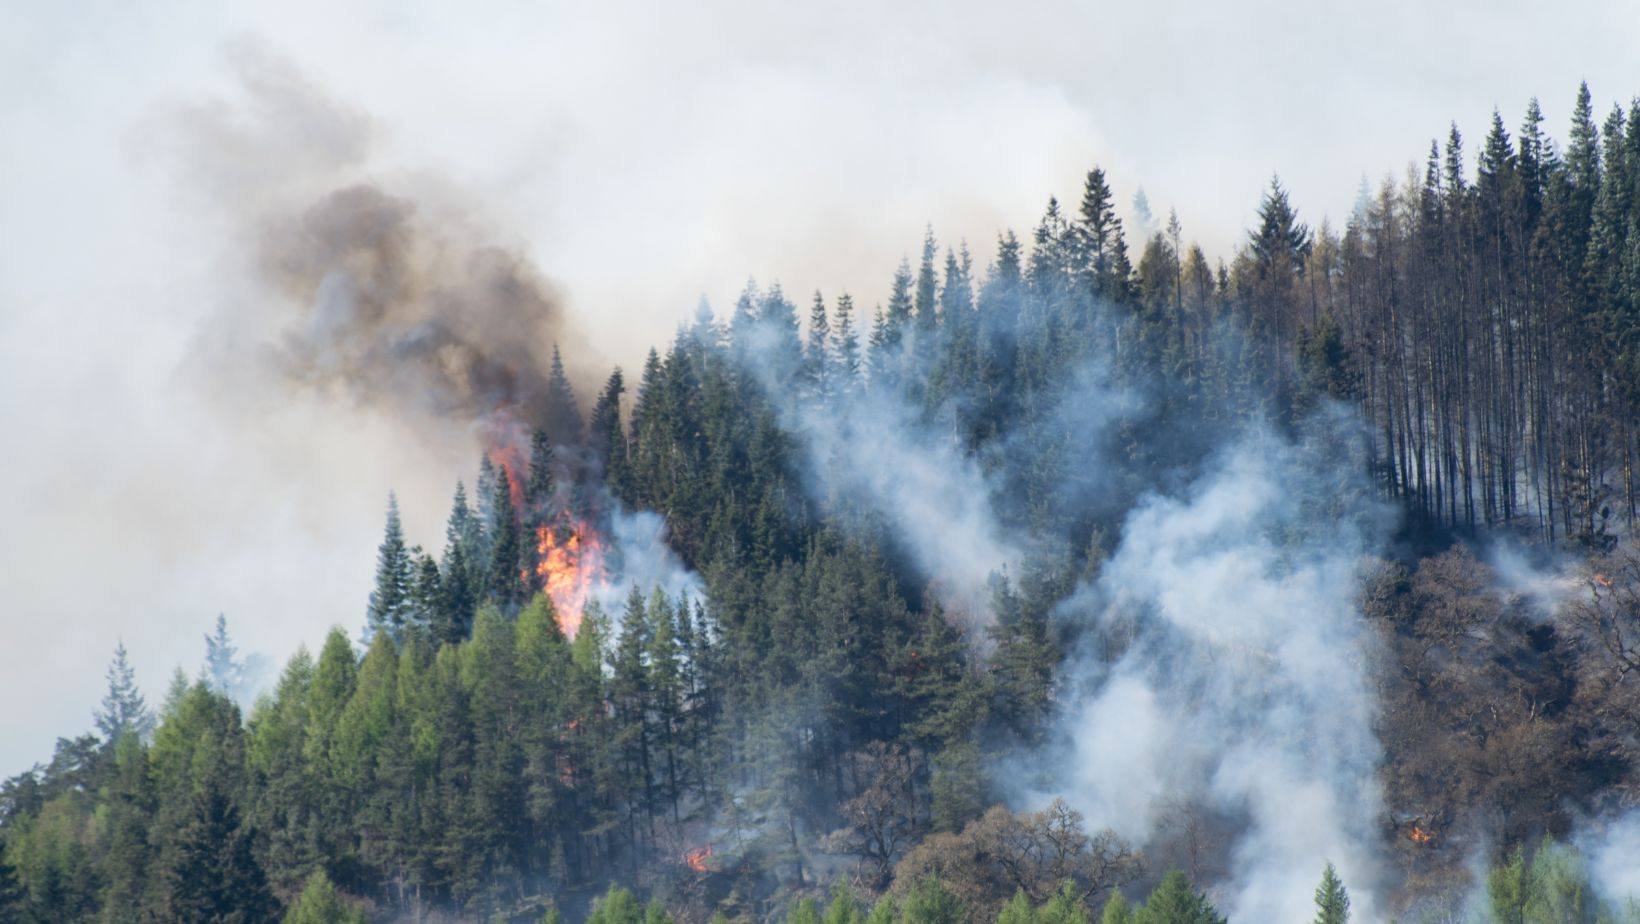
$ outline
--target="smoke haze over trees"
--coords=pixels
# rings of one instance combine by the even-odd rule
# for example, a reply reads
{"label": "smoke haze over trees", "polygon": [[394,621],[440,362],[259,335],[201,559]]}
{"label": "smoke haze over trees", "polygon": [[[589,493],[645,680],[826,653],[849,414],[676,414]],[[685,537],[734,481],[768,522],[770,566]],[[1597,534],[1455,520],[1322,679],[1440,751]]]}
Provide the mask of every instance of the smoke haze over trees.
{"label": "smoke haze over trees", "polygon": [[[560,352],[549,291],[491,248],[427,237],[403,201],[367,187],[325,193],[271,243],[272,286],[305,315],[273,325],[280,369],[388,412],[462,420],[485,443],[435,550],[414,545],[389,494],[374,587],[359,589],[359,619],[294,657],[256,704],[242,709],[243,665],[220,617],[197,680],[179,673],[161,702],[142,698],[120,645],[94,732],[62,739],[51,760],[0,789],[0,914],[25,920],[418,918],[764,919],[1209,921],[1390,919],[1473,912],[1498,920],[1619,920],[1631,913],[1635,753],[1640,411],[1640,103],[1599,115],[1581,87],[1564,145],[1549,138],[1534,102],[1513,132],[1499,116],[1469,149],[1455,128],[1431,147],[1425,172],[1366,193],[1342,230],[1307,226],[1298,200],[1273,179],[1241,247],[1212,260],[1172,215],[1135,238],[1102,169],[1030,227],[978,244],[927,237],[887,280],[884,302],[749,283],[733,305],[703,309],[642,363],[586,386],[566,372],[597,361]],[[1538,551],[1550,603],[1517,591],[1501,542]]]}

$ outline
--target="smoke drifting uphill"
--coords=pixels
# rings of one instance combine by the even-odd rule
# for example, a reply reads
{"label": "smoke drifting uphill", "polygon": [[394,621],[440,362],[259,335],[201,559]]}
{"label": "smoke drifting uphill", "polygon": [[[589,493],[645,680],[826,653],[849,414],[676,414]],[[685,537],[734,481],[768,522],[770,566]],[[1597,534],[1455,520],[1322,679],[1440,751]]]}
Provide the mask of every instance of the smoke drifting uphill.
{"label": "smoke drifting uphill", "polygon": [[261,267],[296,315],[273,354],[283,372],[296,382],[342,392],[358,401],[385,407],[407,404],[436,415],[475,420],[503,411],[537,422],[545,416],[550,352],[562,332],[562,311],[544,278],[523,258],[498,247],[447,239],[430,227],[413,202],[365,184],[329,192],[302,214],[270,222],[260,253]]}
{"label": "smoke drifting uphill", "polygon": [[185,193],[201,198],[201,214],[223,219],[235,239],[223,306],[196,352],[234,389],[245,390],[249,372],[267,373],[278,384],[307,388],[412,422],[427,415],[465,426],[484,424],[487,433],[506,420],[543,423],[554,350],[559,344],[586,369],[596,366],[567,324],[562,299],[539,270],[476,213],[471,196],[427,174],[387,170],[373,151],[379,130],[367,116],[333,100],[289,65],[254,45],[231,50],[238,91],[235,98],[173,108],[149,134],[173,149]]}

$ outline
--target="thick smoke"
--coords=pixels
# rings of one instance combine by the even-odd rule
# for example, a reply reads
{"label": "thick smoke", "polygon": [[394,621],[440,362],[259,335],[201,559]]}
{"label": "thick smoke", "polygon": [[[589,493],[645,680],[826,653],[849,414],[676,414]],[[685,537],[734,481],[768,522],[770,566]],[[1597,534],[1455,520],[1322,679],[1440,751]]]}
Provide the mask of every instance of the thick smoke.
{"label": "thick smoke", "polygon": [[[883,528],[909,553],[944,604],[971,616],[984,618],[989,575],[1018,567],[1022,539],[1000,523],[992,504],[992,486],[978,465],[946,428],[926,421],[920,411],[899,395],[886,389],[851,389],[829,395],[825,403],[817,403],[795,382],[796,362],[787,345],[794,334],[778,319],[765,317],[735,330],[742,345],[737,358],[773,403],[784,429],[798,437],[811,494],[830,512],[850,511]],[[781,299],[777,288],[768,298]]]}
{"label": "thick smoke", "polygon": [[[1366,569],[1387,538],[1395,517],[1368,482],[1360,421],[1346,408],[1329,405],[1314,412],[1296,437],[1269,425],[1245,425],[1191,438],[1216,449],[1177,490],[1154,487],[1130,508],[1103,568],[1058,605],[1054,616],[1083,641],[1063,665],[1056,732],[1049,747],[1007,758],[997,774],[1022,804],[1063,796],[1096,825],[1178,861],[1181,818],[1199,842],[1184,850],[1207,865],[1192,872],[1223,889],[1225,905],[1236,920],[1303,920],[1313,912],[1313,889],[1326,860],[1338,865],[1364,921],[1379,916],[1383,805],[1376,773],[1383,754],[1374,733],[1373,636],[1355,601]],[[874,387],[815,403],[798,396],[778,321],[744,352],[806,451],[813,495],[830,511],[862,509],[912,556],[931,582],[981,619],[990,616],[980,597],[989,574],[1013,571],[1033,553],[1032,540],[1006,524],[995,501],[1001,490],[940,420],[891,390]],[[1120,509],[1119,461],[1103,452],[1112,430],[1142,418],[1153,397],[1111,384],[1108,359],[1096,356],[1068,378],[1067,391],[1037,422],[1078,448],[1069,480],[1079,509]],[[1021,451],[1034,434],[1005,433],[1003,452]]]}
{"label": "thick smoke", "polygon": [[1640,812],[1631,812],[1606,825],[1602,831],[1586,831],[1580,839],[1583,850],[1588,857],[1592,883],[1599,894],[1620,906],[1640,901]]}
{"label": "thick smoke", "polygon": [[413,201],[368,185],[353,185],[330,192],[299,213],[271,216],[264,225],[259,263],[289,313],[289,326],[270,354],[291,381],[342,392],[356,400],[390,409],[406,405],[440,416],[476,420],[509,408],[534,421],[544,415],[552,348],[562,334],[562,309],[546,282],[525,258],[496,246],[443,236]]}
{"label": "thick smoke", "polygon": [[234,256],[222,270],[226,296],[195,350],[228,391],[256,393],[272,384],[312,389],[414,424],[428,416],[474,427],[500,414],[539,423],[544,410],[553,349],[561,346],[569,369],[592,373],[599,365],[567,325],[562,298],[528,258],[478,215],[471,201],[453,185],[421,173],[389,170],[376,151],[379,130],[369,117],[329,98],[288,64],[251,45],[233,50],[239,92],[234,97],[170,108],[148,132],[173,153],[184,195],[195,198],[199,213],[228,230]]}
{"label": "thick smoke", "polygon": [[1330,858],[1353,887],[1359,913],[1374,918],[1380,795],[1375,776],[1380,750],[1371,728],[1376,707],[1367,668],[1373,650],[1366,626],[1353,602],[1363,562],[1378,541],[1385,519],[1352,474],[1352,424],[1343,415],[1316,422],[1314,437],[1298,443],[1257,429],[1224,449],[1217,465],[1179,496],[1150,495],[1127,517],[1118,546],[1098,578],[1060,606],[1062,618],[1092,623],[1090,641],[1065,666],[1066,698],[1059,730],[1065,751],[1042,786],[1071,799],[1089,818],[1141,843],[1152,843],[1180,810],[1223,821],[1229,830],[1228,909],[1240,920],[1304,919],[1322,863]]}

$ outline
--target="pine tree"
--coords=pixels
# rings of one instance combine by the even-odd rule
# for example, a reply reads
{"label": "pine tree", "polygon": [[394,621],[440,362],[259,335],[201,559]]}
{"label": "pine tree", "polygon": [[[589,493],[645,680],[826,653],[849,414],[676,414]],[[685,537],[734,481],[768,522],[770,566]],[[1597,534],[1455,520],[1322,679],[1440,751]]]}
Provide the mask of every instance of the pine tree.
{"label": "pine tree", "polygon": [[232,645],[226,626],[225,616],[219,613],[214,625],[213,632],[205,636],[206,652],[201,677],[214,692],[231,697],[237,696],[243,681],[243,665],[237,658],[237,649]]}
{"label": "pine tree", "polygon": [[155,720],[135,682],[134,673],[128,662],[126,649],[122,641],[117,643],[113,658],[106,673],[108,687],[100,708],[95,716],[96,727],[110,747],[116,747],[126,735],[133,734],[139,739],[145,739],[153,732]]}
{"label": "pine tree", "polygon": [[528,476],[523,494],[526,516],[526,526],[529,532],[546,520],[546,511],[554,492],[554,479],[552,471],[553,450],[547,431],[538,427],[532,434]]}
{"label": "pine tree", "polygon": [[1166,874],[1161,882],[1150,895],[1142,908],[1134,916],[1135,924],[1227,924],[1226,919],[1219,914],[1203,893],[1192,886],[1182,871],[1175,870]]}
{"label": "pine tree", "polygon": [[862,369],[859,336],[854,323],[854,309],[852,297],[845,293],[838,297],[832,347],[836,357],[836,373],[841,382],[840,390],[847,391],[858,385]]}
{"label": "pine tree", "polygon": [[1086,175],[1078,222],[1073,236],[1078,273],[1088,291],[1097,296],[1120,303],[1128,300],[1129,277],[1131,273],[1120,217],[1115,214],[1114,198],[1103,170],[1096,167]]}
{"label": "pine tree", "polygon": [[919,331],[919,352],[928,349],[932,344],[928,342],[938,322],[937,307],[937,279],[935,261],[937,254],[937,246],[932,227],[926,229],[916,281],[913,308],[916,326]]}
{"label": "pine tree", "polygon": [[997,916],[995,924],[1037,924],[1037,912],[1023,890],[1016,890],[1012,898],[1002,907]]}
{"label": "pine tree", "polygon": [[1100,924],[1130,924],[1134,921],[1135,913],[1132,906],[1120,889],[1114,889],[1103,907],[1100,919]]}
{"label": "pine tree", "polygon": [[1329,862],[1325,865],[1321,881],[1314,895],[1317,911],[1315,924],[1347,924],[1350,916],[1349,911],[1350,903],[1347,891],[1337,875],[1333,864]]}
{"label": "pine tree", "polygon": [[1061,887],[1037,912],[1036,917],[1037,924],[1089,924],[1087,914],[1073,883],[1066,881]]}
{"label": "pine tree", "polygon": [[1311,246],[1311,235],[1308,228],[1297,220],[1297,215],[1279,178],[1272,178],[1270,186],[1258,210],[1258,229],[1249,234],[1249,248],[1253,269],[1252,308],[1259,320],[1278,342],[1289,342],[1298,322],[1298,280]]}
{"label": "pine tree", "polygon": [[446,530],[446,545],[440,565],[440,605],[431,629],[437,643],[452,643],[466,638],[484,581],[482,541],[481,520],[473,514],[468,504],[464,485],[458,481]]}
{"label": "pine tree", "polygon": [[547,390],[544,426],[553,443],[564,446],[581,444],[583,423],[575,395],[564,368],[557,344],[553,348]]}
{"label": "pine tree", "polygon": [[385,630],[396,637],[409,613],[411,588],[413,579],[411,558],[405,543],[396,496],[390,492],[387,518],[383,540],[378,549],[375,588],[370,595],[366,629],[367,636]]}
{"label": "pine tree", "polygon": [[424,639],[429,638],[442,619],[446,603],[446,594],[442,574],[438,564],[431,555],[421,551],[419,547],[411,552],[415,561],[414,578],[411,589],[407,627]]}
{"label": "pine tree", "polygon": [[906,895],[900,916],[900,924],[961,924],[968,920],[968,915],[960,900],[937,877],[931,875],[917,882]]}
{"label": "pine tree", "polygon": [[831,331],[826,304],[821,292],[816,290],[812,304],[808,324],[808,333],[804,351],[804,377],[811,395],[822,402],[828,396],[832,378]]}
{"label": "pine tree", "polygon": [[[139,737],[129,734],[120,737],[116,746],[113,778],[105,792],[101,871],[104,884],[101,898],[105,919],[112,921],[135,920],[143,905],[149,884],[149,870],[154,858],[151,843],[157,800],[145,746]],[[4,909],[4,900],[0,897],[0,910]],[[0,912],[0,921],[7,918]]]}
{"label": "pine tree", "polygon": [[503,608],[514,608],[522,602],[525,591],[521,568],[525,553],[525,542],[520,524],[512,503],[511,476],[504,470],[498,475],[490,501],[490,522],[494,524],[486,586],[488,598]]}
{"label": "pine tree", "polygon": [[827,904],[823,917],[823,924],[864,924],[865,915],[852,891],[843,879],[839,878],[831,893],[831,901]]}
{"label": "pine tree", "polygon": [[192,807],[159,874],[159,913],[164,919],[178,921],[253,922],[270,920],[278,906],[268,886],[262,869],[253,854],[251,833],[241,825],[237,808],[220,786],[207,784],[194,796]]}
{"label": "pine tree", "polygon": [[621,369],[617,367],[612,372],[594,406],[589,428],[589,440],[591,447],[602,461],[605,483],[621,497],[628,496],[630,474],[628,470],[627,447],[621,419],[621,399],[624,392],[624,383]]}

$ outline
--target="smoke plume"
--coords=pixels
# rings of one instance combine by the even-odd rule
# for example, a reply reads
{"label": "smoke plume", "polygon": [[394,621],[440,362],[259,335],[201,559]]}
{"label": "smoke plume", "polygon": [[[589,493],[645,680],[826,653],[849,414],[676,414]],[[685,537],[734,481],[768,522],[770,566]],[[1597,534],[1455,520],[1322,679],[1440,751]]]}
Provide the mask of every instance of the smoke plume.
{"label": "smoke plume", "polygon": [[1315,878],[1329,858],[1353,886],[1359,914],[1373,918],[1380,800],[1375,774],[1381,751],[1371,728],[1376,706],[1367,668],[1373,645],[1353,601],[1363,560],[1380,538],[1385,518],[1351,474],[1352,423],[1343,416],[1317,421],[1317,435],[1299,443],[1259,429],[1227,446],[1217,465],[1181,495],[1152,494],[1130,513],[1115,551],[1097,579],[1061,605],[1061,618],[1092,624],[1087,643],[1065,666],[1067,693],[1059,730],[1064,750],[1044,784],[1079,805],[1089,819],[1143,843],[1157,843],[1181,810],[1223,827],[1228,849],[1228,904],[1234,920],[1300,920],[1306,915]]}
{"label": "smoke plume", "polygon": [[197,199],[202,214],[225,227],[236,245],[222,273],[233,280],[195,352],[228,389],[253,392],[271,386],[304,388],[412,422],[426,416],[476,426],[498,415],[541,421],[554,349],[562,346],[570,370],[591,373],[598,366],[566,322],[563,300],[532,261],[487,222],[455,185],[423,173],[391,169],[376,152],[379,129],[369,117],[327,96],[287,63],[252,45],[235,47],[230,56],[239,79],[237,96],[170,108],[150,133],[174,154],[184,194]]}

